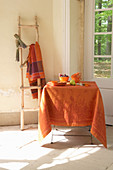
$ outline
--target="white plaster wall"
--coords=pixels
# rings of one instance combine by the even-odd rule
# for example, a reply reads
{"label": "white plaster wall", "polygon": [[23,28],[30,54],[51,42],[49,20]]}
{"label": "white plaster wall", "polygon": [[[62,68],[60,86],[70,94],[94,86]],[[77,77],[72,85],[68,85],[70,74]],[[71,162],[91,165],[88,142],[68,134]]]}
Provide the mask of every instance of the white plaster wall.
{"label": "white plaster wall", "polygon": [[[34,24],[34,18],[37,14],[38,19],[39,29],[39,42],[41,49],[44,67],[46,78],[47,81],[52,80],[58,80],[58,74],[62,73],[66,70],[65,65],[65,7],[64,5],[66,0],[10,0],[10,1],[6,0],[0,0],[0,60],[1,58],[0,65],[0,125],[19,124],[19,119],[20,119],[19,115],[21,106],[20,83],[21,79],[20,75],[20,63],[15,61],[16,49],[14,33],[18,33],[18,16],[20,15],[22,24]],[[78,49],[79,37],[78,33],[79,29],[79,4],[73,0],[69,0],[72,1],[71,8],[71,18],[72,16],[71,23],[71,73],[76,72],[79,66],[79,51]],[[30,44],[35,42],[35,34],[34,30],[24,28],[22,31],[22,39],[26,44]],[[32,107],[37,108],[37,100],[33,100],[31,94],[28,89],[25,93],[25,107]],[[25,118],[25,123],[36,123],[37,117],[37,113],[25,113],[26,120]],[[28,49],[23,52],[25,59],[28,54]],[[25,85],[29,85],[26,78],[24,79]],[[26,74],[26,68],[23,73]]]}
{"label": "white plaster wall", "polygon": [[[4,125],[4,122],[9,125],[10,123],[15,124],[15,121],[18,125],[19,121],[19,117],[18,117],[20,110],[21,106],[20,83],[21,85],[20,68],[20,63],[15,61],[16,49],[14,33],[18,33],[18,16],[20,16],[22,24],[34,24],[34,18],[37,14],[38,19],[39,29],[39,41],[41,49],[44,67],[47,82],[48,80],[58,79],[58,73],[62,71],[62,66],[63,62],[62,62],[64,55],[64,20],[63,1],[59,0],[19,0],[0,0],[0,52],[1,50],[0,57],[1,61],[0,62],[0,114],[1,122],[0,124]],[[21,38],[26,44],[30,44],[35,42],[35,31],[30,28],[26,28],[28,29],[23,28],[21,34]],[[25,93],[25,107],[32,107],[37,108],[37,100],[33,100],[31,94],[28,89]],[[37,113],[31,117],[27,116],[27,122],[32,119],[33,116],[37,117]],[[28,54],[28,49],[23,52],[24,57],[26,58]],[[25,77],[24,81],[25,85],[29,85],[27,80]],[[24,69],[24,76],[26,73],[26,69]],[[9,115],[11,116],[6,116]],[[34,122],[34,117],[33,120]]]}
{"label": "white plaster wall", "polygon": [[81,70],[80,65],[81,67],[80,61],[81,63],[80,58],[80,29],[81,31],[80,26],[80,1],[74,0],[70,0],[70,75],[71,75],[77,72],[80,72],[80,68]]}
{"label": "white plaster wall", "polygon": [[[64,41],[66,41],[66,29],[69,29],[70,32],[67,33],[70,34],[68,38],[68,41],[70,41],[70,48],[69,46],[70,53],[68,57],[70,63],[68,63],[69,68],[70,68],[69,72],[69,76],[70,76],[76,72],[80,72],[81,70],[80,44],[80,5],[80,1],[76,0],[69,0],[69,2],[70,3],[66,3],[68,0],[53,0],[53,34],[54,50],[53,54],[54,62],[54,78],[55,80],[59,78],[58,77],[59,73],[66,73],[67,68],[66,67],[66,51],[67,51],[66,47],[66,43],[69,43]],[[67,24],[67,18],[65,18],[67,14],[66,13],[66,8],[71,8],[67,10],[71,11],[70,12],[70,16],[67,16],[70,21],[69,26],[71,28],[66,28]],[[70,5],[70,7],[65,7],[66,4]]]}
{"label": "white plaster wall", "polygon": [[65,25],[65,10],[64,1],[66,0],[53,0],[53,36],[54,50],[53,54],[54,62],[54,78],[55,80],[59,80],[59,73],[64,73],[65,58],[65,41],[64,43],[65,39],[64,37],[65,31],[64,33],[65,27],[64,29]]}
{"label": "white plaster wall", "polygon": [[[15,59],[16,49],[14,33],[18,33],[18,17],[20,14],[21,20],[22,24],[34,24],[34,18],[37,14],[38,19],[39,29],[39,41],[41,49],[44,67],[45,72],[46,76],[46,80],[48,81],[53,78],[53,71],[54,73],[53,66],[53,13],[53,5],[52,0],[9,0],[11,1],[5,0],[0,0],[0,113],[2,113],[2,115],[6,113],[14,112],[15,113],[20,111],[20,104],[21,106],[20,97],[20,63],[16,62]],[[30,44],[35,42],[35,29],[27,28],[28,29],[23,28],[22,31],[22,39],[25,43]],[[27,105],[27,107],[37,107],[37,101],[32,99],[32,97],[30,91],[26,91],[25,94],[25,105]],[[25,51],[27,52],[24,52],[25,57],[27,57],[29,51]],[[27,79],[25,79],[25,83],[27,83]],[[26,74],[26,69],[24,73]]]}

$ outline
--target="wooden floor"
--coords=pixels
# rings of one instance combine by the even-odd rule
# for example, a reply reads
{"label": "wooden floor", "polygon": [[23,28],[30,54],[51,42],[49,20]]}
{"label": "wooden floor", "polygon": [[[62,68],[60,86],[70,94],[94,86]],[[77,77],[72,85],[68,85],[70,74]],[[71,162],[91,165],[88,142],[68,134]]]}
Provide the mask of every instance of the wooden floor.
{"label": "wooden floor", "polygon": [[[38,139],[38,135],[37,124],[31,125],[25,125],[26,130],[21,131],[19,126],[10,126],[0,127],[0,170],[37,170],[41,169],[52,170],[70,170],[68,169],[85,170],[89,169],[92,170],[113,170],[113,126],[106,126],[107,136],[107,141],[108,147],[106,150],[93,136],[93,145],[91,145],[90,141],[90,135],[88,138],[87,133],[89,135],[88,128],[71,128],[59,127],[58,131],[54,130],[53,132],[54,134],[53,139],[54,143],[51,145],[51,133],[47,136],[42,145],[39,144]],[[70,136],[70,134],[77,134],[82,135],[80,136]],[[84,134],[87,136],[82,136]],[[64,135],[68,134],[68,136]]]}

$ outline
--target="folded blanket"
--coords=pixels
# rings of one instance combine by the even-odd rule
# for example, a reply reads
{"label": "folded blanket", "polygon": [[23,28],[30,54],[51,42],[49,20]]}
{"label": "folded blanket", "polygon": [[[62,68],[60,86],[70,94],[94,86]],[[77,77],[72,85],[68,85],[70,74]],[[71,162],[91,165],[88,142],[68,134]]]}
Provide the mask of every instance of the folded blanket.
{"label": "folded blanket", "polygon": [[[46,84],[44,71],[43,67],[42,58],[40,47],[37,41],[35,44],[31,44],[29,50],[28,60],[27,64],[27,68],[26,77],[28,78],[30,86],[36,86],[37,84],[37,79],[40,78],[41,82],[41,88],[42,90],[45,85]],[[38,98],[38,91],[37,89],[33,89],[31,90],[33,99]]]}

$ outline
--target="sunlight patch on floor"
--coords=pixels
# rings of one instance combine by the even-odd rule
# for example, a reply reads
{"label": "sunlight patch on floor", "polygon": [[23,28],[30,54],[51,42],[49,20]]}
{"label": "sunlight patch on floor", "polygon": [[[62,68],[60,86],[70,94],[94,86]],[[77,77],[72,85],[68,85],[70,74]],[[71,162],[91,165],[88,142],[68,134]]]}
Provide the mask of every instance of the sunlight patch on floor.
{"label": "sunlight patch on floor", "polygon": [[100,150],[100,147],[88,145],[85,146],[84,144],[84,146],[79,148],[80,147],[76,148],[70,148],[60,154],[60,155],[53,159],[53,162],[47,164],[47,163],[42,165],[36,169],[44,169],[54,167],[54,166],[62,164],[67,163],[70,161],[80,160],[81,159],[91,155],[92,154]]}
{"label": "sunlight patch on floor", "polygon": [[52,163],[48,164],[50,163],[46,164],[48,163],[41,165],[41,166],[37,168],[37,170],[42,169],[50,168],[55,166],[58,165],[67,163],[69,161],[66,159],[62,160],[54,160]]}
{"label": "sunlight patch on floor", "polygon": [[0,132],[0,160],[36,160],[48,154],[55,149],[47,148],[40,147],[40,145],[37,139],[38,137],[38,135],[37,130],[32,131],[32,132],[28,130],[29,131],[4,131]]}
{"label": "sunlight patch on floor", "polygon": [[8,170],[19,170],[23,168],[29,164],[30,163],[24,162],[9,162],[5,163],[0,163],[0,168],[4,168]]}

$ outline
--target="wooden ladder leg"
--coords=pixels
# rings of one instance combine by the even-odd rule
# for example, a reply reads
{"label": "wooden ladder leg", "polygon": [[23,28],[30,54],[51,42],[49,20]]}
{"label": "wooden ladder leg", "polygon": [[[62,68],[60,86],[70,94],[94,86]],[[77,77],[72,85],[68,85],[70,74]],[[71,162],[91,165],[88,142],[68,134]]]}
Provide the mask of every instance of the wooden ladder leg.
{"label": "wooden ladder leg", "polygon": [[38,91],[38,109],[40,106],[41,94],[41,80],[39,79],[37,79],[37,85],[39,86]]}
{"label": "wooden ladder leg", "polygon": [[[21,123],[21,130],[24,130],[24,89],[21,89],[21,121],[20,119]],[[21,84],[23,88],[24,86],[24,79],[23,72],[23,68],[21,68]],[[21,50],[21,64],[23,60],[22,57],[22,48]]]}
{"label": "wooden ladder leg", "polygon": [[22,88],[21,95],[21,113],[20,117],[21,127],[20,126],[21,130],[24,130],[24,90]]}
{"label": "wooden ladder leg", "polygon": [[38,127],[39,125],[39,113],[38,115],[40,108],[41,93],[41,80],[39,79],[37,79],[37,85],[40,87],[36,90],[38,90],[38,113],[37,112],[38,116]]}
{"label": "wooden ladder leg", "polygon": [[25,111],[21,110],[21,128],[20,126],[21,130],[24,130],[24,112]]}
{"label": "wooden ladder leg", "polygon": [[[20,126],[21,130],[24,130],[24,89],[21,89],[21,109],[20,122]],[[23,68],[22,66],[21,70],[21,86],[24,87],[24,78],[23,73],[24,75]],[[18,18],[18,33],[21,38],[21,33],[20,20],[20,15]],[[21,62],[21,66],[23,63],[23,57],[22,52],[22,48],[20,49],[19,50],[20,54],[19,52]]]}
{"label": "wooden ladder leg", "polygon": [[[20,119],[21,123],[21,130],[24,130],[24,89],[21,89],[21,121]],[[23,76],[24,72],[23,68],[21,68],[21,69],[21,86],[24,87],[24,74]],[[21,65],[23,62],[22,49],[20,49],[21,55]]]}
{"label": "wooden ladder leg", "polygon": [[35,26],[36,30],[36,41],[39,42],[39,33],[37,20],[37,16],[35,16],[35,24],[36,28]]}

